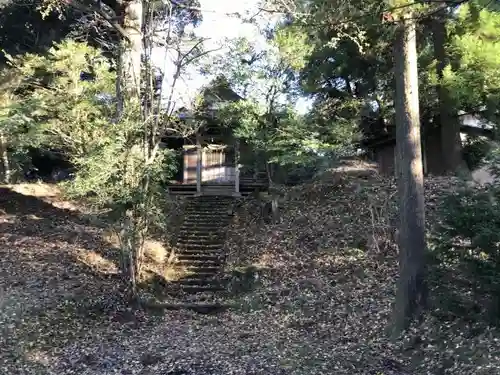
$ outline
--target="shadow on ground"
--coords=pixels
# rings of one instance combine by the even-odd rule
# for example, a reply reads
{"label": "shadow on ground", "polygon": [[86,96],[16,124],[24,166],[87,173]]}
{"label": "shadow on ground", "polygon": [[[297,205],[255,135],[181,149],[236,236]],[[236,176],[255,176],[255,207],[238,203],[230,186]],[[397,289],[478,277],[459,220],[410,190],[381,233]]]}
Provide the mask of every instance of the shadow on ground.
{"label": "shadow on ground", "polygon": [[[123,326],[123,330],[135,330],[149,320],[141,311],[130,309],[124,302],[122,283],[115,272],[117,250],[102,239],[102,229],[92,226],[75,212],[58,208],[36,197],[23,195],[6,188],[0,188],[0,359],[5,365],[5,373],[18,373],[16,369],[26,366],[33,369],[33,353],[45,350],[53,351],[63,347],[76,340],[82,340],[91,332],[104,331],[115,325]],[[44,374],[43,365],[35,373]]]}

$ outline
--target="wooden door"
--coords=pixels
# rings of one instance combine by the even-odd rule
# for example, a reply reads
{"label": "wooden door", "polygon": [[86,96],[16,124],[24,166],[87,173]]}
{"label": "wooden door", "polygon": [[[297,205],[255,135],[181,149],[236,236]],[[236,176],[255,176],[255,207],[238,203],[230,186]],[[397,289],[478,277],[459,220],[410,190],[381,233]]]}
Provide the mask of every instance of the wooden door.
{"label": "wooden door", "polygon": [[194,147],[184,148],[184,162],[183,168],[184,172],[183,183],[186,184],[196,184],[197,154],[197,149]]}
{"label": "wooden door", "polygon": [[227,148],[206,148],[203,153],[202,164],[202,182],[209,183],[230,183],[234,182],[234,167]]}

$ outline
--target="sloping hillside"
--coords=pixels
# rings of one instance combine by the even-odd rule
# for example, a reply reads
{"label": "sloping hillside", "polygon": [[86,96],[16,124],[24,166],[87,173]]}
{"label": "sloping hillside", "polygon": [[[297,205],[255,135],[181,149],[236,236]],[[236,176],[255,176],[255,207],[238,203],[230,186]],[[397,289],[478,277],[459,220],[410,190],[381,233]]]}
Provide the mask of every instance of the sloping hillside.
{"label": "sloping hillside", "polygon": [[[450,277],[447,284],[435,277],[439,264],[431,267],[432,308],[424,323],[409,335],[398,342],[389,342],[386,330],[391,321],[391,305],[394,299],[398,267],[397,250],[394,241],[397,207],[395,180],[381,178],[368,166],[354,165],[347,168],[334,170],[324,176],[322,180],[282,191],[281,206],[282,223],[263,225],[260,204],[254,200],[248,201],[242,208],[231,232],[231,239],[228,244],[229,258],[228,270],[249,268],[261,277],[252,292],[235,297],[235,301],[243,311],[251,311],[256,325],[252,328],[265,336],[274,335],[280,337],[282,355],[292,368],[302,368],[304,373],[359,374],[460,374],[493,374],[500,363],[499,355],[487,357],[488,353],[496,353],[500,346],[495,331],[484,324],[470,322],[456,316],[447,316],[439,299],[455,287]],[[430,230],[437,221],[436,207],[444,195],[462,187],[460,180],[449,178],[430,178],[426,180],[427,220]],[[463,295],[470,295],[470,291],[462,290]],[[299,337],[300,351],[296,346]]]}
{"label": "sloping hillside", "polygon": [[[277,375],[372,374],[496,374],[500,365],[500,334],[482,323],[451,316],[444,319],[435,307],[424,323],[402,340],[389,342],[385,330],[390,320],[397,266],[396,250],[392,241],[390,224],[395,212],[395,187],[393,181],[382,179],[365,167],[325,175],[323,180],[288,189],[281,194],[282,220],[280,224],[267,224],[262,220],[259,201],[248,199],[237,212],[227,244],[229,271],[235,276],[228,301],[234,308],[216,315],[202,315],[187,311],[142,310],[125,305],[121,295],[120,281],[116,276],[116,252],[103,230],[81,219],[76,206],[58,200],[57,195],[9,188],[0,189],[0,363],[5,374],[64,374],[203,375],[242,374]],[[432,213],[444,192],[455,189],[459,182],[448,179],[433,179],[426,182],[430,224],[434,221]],[[433,281],[433,295],[437,297],[438,283]]]}

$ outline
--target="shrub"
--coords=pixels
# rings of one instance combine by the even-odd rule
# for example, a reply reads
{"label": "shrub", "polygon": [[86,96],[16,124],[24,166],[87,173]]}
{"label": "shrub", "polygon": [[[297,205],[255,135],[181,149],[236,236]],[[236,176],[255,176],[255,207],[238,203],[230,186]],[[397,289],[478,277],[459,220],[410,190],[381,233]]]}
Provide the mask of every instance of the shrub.
{"label": "shrub", "polygon": [[432,233],[431,254],[435,256],[437,264],[446,268],[446,273],[454,272],[454,281],[458,287],[459,275],[464,276],[461,282],[465,281],[472,295],[474,305],[483,310],[488,310],[495,319],[499,319],[500,307],[500,206],[498,202],[500,195],[500,185],[490,185],[484,188],[473,189],[467,188],[449,195],[443,200],[440,209],[440,221]]}
{"label": "shrub", "polygon": [[467,165],[470,170],[474,170],[480,167],[484,164],[486,160],[485,160],[491,148],[490,142],[484,139],[476,137],[468,138],[464,146],[462,151],[464,159]]}

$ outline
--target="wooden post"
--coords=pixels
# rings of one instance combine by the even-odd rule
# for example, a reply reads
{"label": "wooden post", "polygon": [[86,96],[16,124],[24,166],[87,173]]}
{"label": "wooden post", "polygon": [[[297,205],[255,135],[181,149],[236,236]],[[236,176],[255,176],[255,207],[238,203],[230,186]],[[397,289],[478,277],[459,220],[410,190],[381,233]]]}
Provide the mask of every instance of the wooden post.
{"label": "wooden post", "polygon": [[189,183],[189,174],[190,154],[191,150],[187,146],[183,146],[183,165],[182,163],[183,171],[183,183],[185,184]]}
{"label": "wooden post", "polygon": [[224,151],[218,151],[219,153],[219,163],[216,179],[220,181],[225,181],[225,169],[223,166],[223,155]]}
{"label": "wooden post", "polygon": [[201,189],[202,169],[202,151],[200,139],[200,135],[198,133],[196,137],[197,157],[196,180],[197,186],[197,195],[201,194]]}
{"label": "wooden post", "polygon": [[240,147],[239,140],[238,138],[235,142],[235,195],[238,196],[240,195]]}

